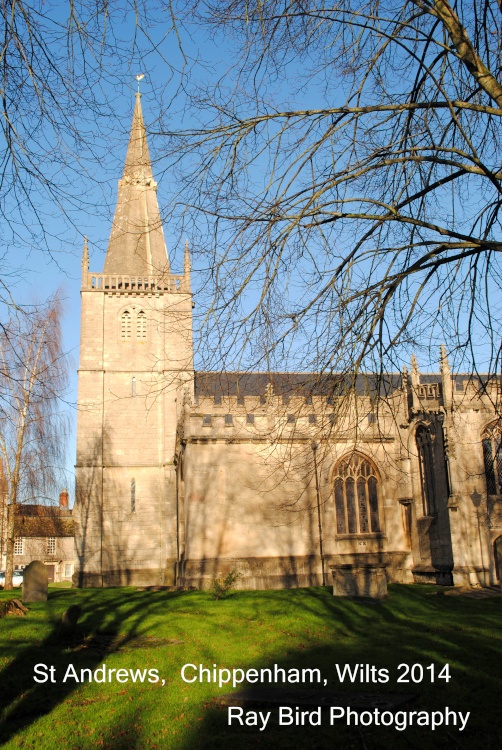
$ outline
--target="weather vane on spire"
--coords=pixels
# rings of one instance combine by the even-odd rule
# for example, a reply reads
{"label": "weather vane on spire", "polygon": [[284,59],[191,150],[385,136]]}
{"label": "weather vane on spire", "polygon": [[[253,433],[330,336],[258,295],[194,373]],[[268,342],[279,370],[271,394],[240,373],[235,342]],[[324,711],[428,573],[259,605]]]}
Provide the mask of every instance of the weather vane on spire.
{"label": "weather vane on spire", "polygon": [[135,76],[138,83],[138,93],[140,93],[140,82],[145,76],[145,74],[139,74]]}

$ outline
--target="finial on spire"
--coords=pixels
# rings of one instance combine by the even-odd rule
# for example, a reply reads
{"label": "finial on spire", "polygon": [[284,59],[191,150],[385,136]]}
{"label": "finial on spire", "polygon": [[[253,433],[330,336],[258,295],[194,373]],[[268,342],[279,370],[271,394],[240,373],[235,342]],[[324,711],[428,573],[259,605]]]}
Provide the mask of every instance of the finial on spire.
{"label": "finial on spire", "polygon": [[419,396],[420,376],[417,360],[414,354],[412,354],[411,359],[411,371],[412,399],[413,409],[416,413],[421,410],[420,400]]}
{"label": "finial on spire", "polygon": [[453,405],[453,387],[450,367],[449,364],[445,344],[440,344],[440,368],[442,387],[443,404],[448,414]]}
{"label": "finial on spire", "polygon": [[184,255],[184,268],[185,284],[186,288],[190,293],[190,280],[191,262],[190,257],[189,244],[188,239],[185,240]]}
{"label": "finial on spire", "polygon": [[265,389],[265,399],[267,404],[270,404],[272,400],[275,395],[274,386],[272,382],[268,382]]}
{"label": "finial on spire", "polygon": [[140,89],[140,84],[141,80],[145,77],[145,74],[138,74],[137,76],[136,74],[137,86],[138,86],[137,90],[137,94],[141,96]]}
{"label": "finial on spire", "polygon": [[419,372],[417,360],[415,355],[413,353],[411,356],[411,366],[412,378],[416,379],[417,384],[419,381]]}
{"label": "finial on spire", "polygon": [[185,240],[184,253],[184,273],[185,275],[190,273],[191,267],[189,244],[188,239]]}
{"label": "finial on spire", "polygon": [[86,266],[85,267],[87,271],[89,267],[89,262],[88,241],[88,237],[84,235],[84,241],[82,257],[82,266]]}
{"label": "finial on spire", "polygon": [[447,354],[445,345],[441,343],[440,348],[440,366],[441,372],[450,372],[450,369]]}
{"label": "finial on spire", "polygon": [[88,244],[88,240],[87,236],[84,236],[84,241],[82,257],[81,266],[82,264],[82,287],[87,287],[87,278],[89,270],[89,259]]}

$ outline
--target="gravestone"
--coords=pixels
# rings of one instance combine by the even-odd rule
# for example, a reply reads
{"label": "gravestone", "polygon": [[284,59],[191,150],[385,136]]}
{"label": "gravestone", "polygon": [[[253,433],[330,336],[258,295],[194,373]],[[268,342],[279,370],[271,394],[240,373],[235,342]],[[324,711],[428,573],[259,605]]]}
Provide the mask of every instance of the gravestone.
{"label": "gravestone", "polygon": [[48,591],[48,575],[46,566],[40,561],[32,561],[24,570],[23,584],[22,589],[23,593],[22,598],[24,602],[32,602],[47,601]]}
{"label": "gravestone", "polygon": [[74,632],[76,628],[79,618],[81,614],[81,606],[74,604],[64,611],[61,618],[61,632],[66,634],[70,634]]}

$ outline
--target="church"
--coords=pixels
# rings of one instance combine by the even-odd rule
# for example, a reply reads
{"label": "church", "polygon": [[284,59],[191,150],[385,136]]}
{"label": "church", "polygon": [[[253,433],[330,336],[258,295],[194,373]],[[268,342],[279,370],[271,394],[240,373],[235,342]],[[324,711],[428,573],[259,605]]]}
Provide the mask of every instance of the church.
{"label": "church", "polygon": [[87,242],[82,257],[81,317],[76,476],[76,571],[73,579],[76,586],[164,586],[208,588],[214,578],[236,570],[239,587],[259,589],[331,584],[336,571],[347,570],[358,576],[384,576],[386,581],[487,587],[499,581],[502,546],[502,461],[499,380],[451,373],[445,348],[438,352],[439,373],[421,373],[414,358],[410,369],[381,378],[359,375],[347,386],[342,378],[311,373],[198,372],[194,370],[190,252],[186,244],[183,273],[174,273],[169,263],[146,136],[140,97],[137,93],[128,148],[103,273],[90,271]]}

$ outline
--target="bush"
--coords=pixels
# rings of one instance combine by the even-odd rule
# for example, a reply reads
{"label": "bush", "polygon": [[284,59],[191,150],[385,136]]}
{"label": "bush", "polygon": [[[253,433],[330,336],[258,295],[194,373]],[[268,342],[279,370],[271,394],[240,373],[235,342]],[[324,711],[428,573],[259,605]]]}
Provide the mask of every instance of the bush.
{"label": "bush", "polygon": [[229,594],[231,590],[242,576],[242,574],[235,569],[232,569],[229,573],[224,576],[214,577],[211,586],[211,591],[214,599],[218,600],[226,598]]}

